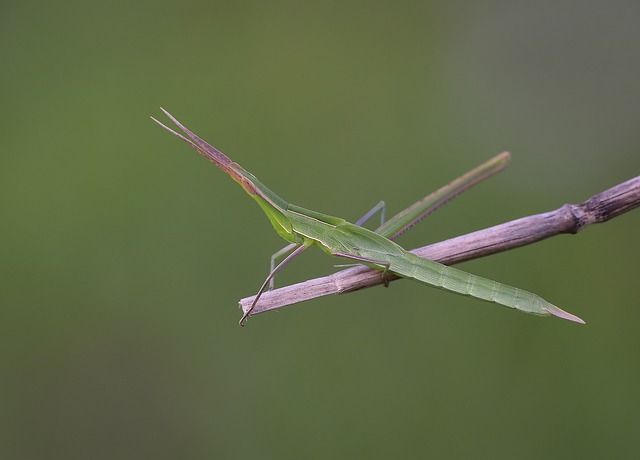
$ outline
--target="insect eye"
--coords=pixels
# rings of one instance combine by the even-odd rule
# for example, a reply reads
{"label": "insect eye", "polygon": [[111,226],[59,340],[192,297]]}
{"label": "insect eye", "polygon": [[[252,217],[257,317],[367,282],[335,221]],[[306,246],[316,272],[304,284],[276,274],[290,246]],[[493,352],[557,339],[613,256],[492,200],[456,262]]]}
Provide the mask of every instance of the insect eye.
{"label": "insect eye", "polygon": [[248,179],[244,177],[241,177],[241,184],[244,189],[249,193],[254,194],[256,193],[256,190],[254,184]]}

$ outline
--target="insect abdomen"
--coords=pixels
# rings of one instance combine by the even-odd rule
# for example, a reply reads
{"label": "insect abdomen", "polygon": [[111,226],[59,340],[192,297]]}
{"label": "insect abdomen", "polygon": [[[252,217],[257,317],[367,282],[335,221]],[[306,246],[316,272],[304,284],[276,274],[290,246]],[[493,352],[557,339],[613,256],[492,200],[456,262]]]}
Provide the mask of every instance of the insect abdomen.
{"label": "insect abdomen", "polygon": [[445,290],[499,304],[530,313],[541,315],[550,315],[545,307],[556,308],[537,295],[527,291],[478,276],[419,257],[409,253],[402,261],[391,261],[390,271],[402,276],[416,280]]}

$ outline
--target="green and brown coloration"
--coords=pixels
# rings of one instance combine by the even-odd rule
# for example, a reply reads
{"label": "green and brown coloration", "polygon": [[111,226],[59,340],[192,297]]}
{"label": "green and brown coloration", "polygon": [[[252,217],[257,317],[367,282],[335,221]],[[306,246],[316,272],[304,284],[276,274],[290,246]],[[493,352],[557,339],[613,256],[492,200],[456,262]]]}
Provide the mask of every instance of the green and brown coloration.
{"label": "green and brown coloration", "polygon": [[[167,127],[152,117],[155,122],[187,143],[239,183],[264,211],[277,233],[290,243],[281,253],[292,251],[277,267],[273,268],[257,294],[253,303],[240,320],[242,325],[277,272],[296,256],[310,246],[315,245],[329,254],[347,259],[380,270],[383,277],[388,272],[456,293],[496,303],[528,313],[545,316],[551,315],[584,324],[583,320],[551,304],[535,294],[450,267],[417,256],[407,251],[391,240],[409,228],[442,203],[426,199],[418,202],[385,223],[374,232],[340,218],[327,215],[290,204],[263,185],[256,177],[209,144],[191,132],[166,111],[161,109],[185,134],[188,138]],[[510,154],[503,153],[461,178],[466,180],[448,195],[447,199],[466,189],[505,166]]]}

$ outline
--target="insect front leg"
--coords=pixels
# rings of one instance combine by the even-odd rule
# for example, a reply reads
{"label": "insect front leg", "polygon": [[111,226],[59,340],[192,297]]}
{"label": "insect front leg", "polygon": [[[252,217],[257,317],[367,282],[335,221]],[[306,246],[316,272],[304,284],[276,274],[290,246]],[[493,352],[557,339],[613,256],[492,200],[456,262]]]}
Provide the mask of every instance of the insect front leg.
{"label": "insect front leg", "polygon": [[[271,256],[270,263],[270,273],[274,272],[276,265],[276,260],[294,250],[297,246],[299,245],[295,243],[291,243],[285,247],[275,253]],[[269,282],[269,290],[273,290],[274,286],[275,276],[272,276]]]}
{"label": "insect front leg", "polygon": [[308,244],[303,244],[297,245],[293,244],[296,249],[274,268],[272,269],[260,288],[253,301],[250,307],[245,311],[239,323],[242,327],[249,316],[268,285],[278,271],[279,271],[302,252],[309,247]]}

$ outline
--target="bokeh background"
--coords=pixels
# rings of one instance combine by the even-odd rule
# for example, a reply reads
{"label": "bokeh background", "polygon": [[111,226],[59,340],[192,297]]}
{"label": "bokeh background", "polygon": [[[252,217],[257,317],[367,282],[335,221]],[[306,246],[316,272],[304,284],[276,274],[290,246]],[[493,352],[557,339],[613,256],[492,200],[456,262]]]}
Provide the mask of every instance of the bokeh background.
{"label": "bokeh background", "polygon": [[[640,173],[640,4],[636,1],[445,2],[137,1],[8,2],[0,6],[0,81],[2,145],[0,160],[0,359],[0,457],[9,459],[70,458],[263,458],[631,458],[640,451],[640,387],[638,277],[640,214],[638,210],[574,236],[563,235],[525,248],[460,265],[464,269],[536,292],[588,321],[586,326],[530,316],[405,281],[348,295],[321,299],[252,318],[246,328],[238,328],[237,299],[253,294],[267,274],[269,256],[283,245],[255,204],[232,181],[148,119],[164,107],[292,203],[354,220],[382,198],[392,214],[503,149],[514,153],[511,168],[443,208],[398,242],[411,248],[584,199]],[[334,260],[311,250],[277,279],[280,285],[332,272]]]}

